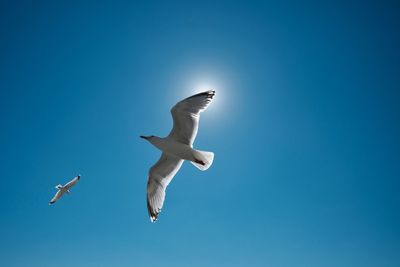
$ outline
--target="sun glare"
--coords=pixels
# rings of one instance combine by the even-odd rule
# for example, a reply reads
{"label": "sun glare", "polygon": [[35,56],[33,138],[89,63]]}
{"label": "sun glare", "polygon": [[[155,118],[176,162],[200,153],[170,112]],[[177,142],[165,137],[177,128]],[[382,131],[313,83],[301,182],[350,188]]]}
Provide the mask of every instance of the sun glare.
{"label": "sun glare", "polygon": [[200,76],[198,77],[193,77],[188,81],[187,81],[185,86],[179,93],[183,98],[199,93],[210,90],[215,90],[215,96],[212,103],[204,114],[202,114],[203,116],[213,118],[219,117],[224,111],[227,107],[223,104],[226,103],[227,97],[225,94],[225,88],[226,84],[222,80],[218,80],[214,78],[207,77],[206,75]]}
{"label": "sun glare", "polygon": [[235,92],[236,88],[233,86],[237,84],[236,76],[232,74],[231,68],[216,63],[208,65],[200,64],[191,69],[177,68],[171,75],[171,82],[168,86],[170,94],[168,98],[170,102],[174,103],[195,94],[210,90],[215,90],[215,96],[212,103],[205,112],[201,115],[204,120],[204,123],[223,126],[222,125],[230,122],[234,112],[239,108],[237,104],[233,105],[235,97]]}

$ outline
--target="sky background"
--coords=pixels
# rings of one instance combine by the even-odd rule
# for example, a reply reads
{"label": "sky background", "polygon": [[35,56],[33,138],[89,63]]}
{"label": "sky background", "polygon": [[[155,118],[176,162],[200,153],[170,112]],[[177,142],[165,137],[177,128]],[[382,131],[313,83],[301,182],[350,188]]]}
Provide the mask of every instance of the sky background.
{"label": "sky background", "polygon": [[[41,267],[60,266],[261,266],[287,267],[400,266],[400,86],[400,35],[399,4],[389,1],[203,1],[196,2],[136,1],[0,1],[0,172],[0,265]],[[168,188],[165,205],[157,223],[150,223],[146,207],[146,185],[148,169],[158,160],[160,152],[138,136],[143,134],[165,136],[173,125],[169,110],[180,99],[210,88],[216,89],[215,101],[202,116],[195,148],[216,152],[213,166],[203,173],[186,162]],[[79,173],[83,176],[71,193],[52,206],[47,203],[56,191],[53,186],[68,181]]]}

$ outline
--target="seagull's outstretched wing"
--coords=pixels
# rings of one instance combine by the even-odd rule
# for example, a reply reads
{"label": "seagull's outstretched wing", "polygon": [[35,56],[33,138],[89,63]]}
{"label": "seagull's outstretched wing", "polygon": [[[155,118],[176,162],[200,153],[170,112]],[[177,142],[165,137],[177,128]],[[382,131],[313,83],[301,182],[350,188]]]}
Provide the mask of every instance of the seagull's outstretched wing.
{"label": "seagull's outstretched wing", "polygon": [[211,90],[205,92],[194,95],[183,100],[179,102],[171,109],[171,113],[173,118],[173,128],[169,135],[172,138],[177,141],[191,146],[192,145],[197,134],[200,115],[200,112],[204,111],[208,107],[212,100],[215,94],[215,90]]}
{"label": "seagull's outstretched wing", "polygon": [[77,183],[80,178],[80,175],[77,176],[70,181],[66,184],[64,186],[65,189],[68,190]]}
{"label": "seagull's outstretched wing", "polygon": [[60,190],[57,191],[57,192],[51,200],[50,199],[49,205],[54,204],[63,194],[64,193]]}
{"label": "seagull's outstretched wing", "polygon": [[155,165],[150,168],[149,173],[147,185],[147,206],[150,218],[152,222],[156,221],[161,210],[164,202],[165,196],[165,191],[168,185],[171,181],[180,168],[183,162],[183,160],[167,154],[163,153],[160,158]]}

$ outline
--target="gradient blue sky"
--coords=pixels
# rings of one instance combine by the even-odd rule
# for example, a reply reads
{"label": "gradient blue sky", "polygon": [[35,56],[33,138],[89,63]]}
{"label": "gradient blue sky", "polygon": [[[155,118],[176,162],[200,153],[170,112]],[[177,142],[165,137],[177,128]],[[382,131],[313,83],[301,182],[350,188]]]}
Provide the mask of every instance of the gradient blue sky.
{"label": "gradient blue sky", "polygon": [[[164,1],[83,3],[79,1],[1,1],[0,6],[0,111],[0,168],[2,179],[0,190],[0,266],[56,266],[263,266],[286,267],[400,266],[400,124],[400,58],[399,5],[388,1],[288,1],[269,3],[265,1],[230,1],[168,2]],[[158,159],[160,152],[139,138],[140,134],[167,135],[171,127],[170,108],[179,100],[208,87],[217,91],[215,102],[203,115],[195,147],[216,153],[213,167],[202,173],[186,162],[167,190],[166,202],[157,224],[151,224],[147,215],[145,193],[148,168]],[[79,173],[83,176],[71,194],[52,206],[46,204],[55,192],[54,186],[67,181]]]}

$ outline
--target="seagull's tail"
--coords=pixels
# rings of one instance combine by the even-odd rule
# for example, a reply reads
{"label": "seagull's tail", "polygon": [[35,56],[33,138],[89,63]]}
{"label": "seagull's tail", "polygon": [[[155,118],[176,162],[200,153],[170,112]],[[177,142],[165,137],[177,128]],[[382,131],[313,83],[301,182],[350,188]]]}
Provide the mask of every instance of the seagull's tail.
{"label": "seagull's tail", "polygon": [[212,164],[213,162],[214,157],[214,153],[205,151],[193,150],[193,153],[195,160],[190,162],[199,169],[203,171],[207,170]]}

